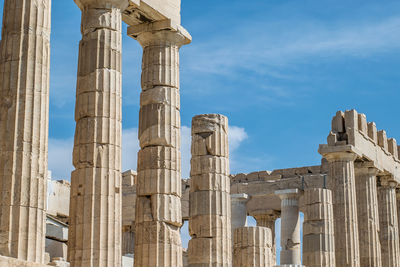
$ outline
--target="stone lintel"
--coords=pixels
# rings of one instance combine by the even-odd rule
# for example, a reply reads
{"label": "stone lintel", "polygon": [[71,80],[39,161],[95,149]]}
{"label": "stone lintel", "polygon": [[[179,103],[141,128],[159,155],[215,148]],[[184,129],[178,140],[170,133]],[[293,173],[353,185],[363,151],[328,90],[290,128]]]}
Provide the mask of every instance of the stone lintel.
{"label": "stone lintel", "polygon": [[337,159],[346,158],[352,159],[352,158],[356,159],[358,157],[362,157],[362,153],[355,147],[351,145],[332,146],[324,144],[320,144],[318,151],[322,156],[328,160],[328,161]]}
{"label": "stone lintel", "polygon": [[188,44],[191,42],[192,38],[188,31],[179,24],[174,21],[170,19],[166,19],[162,20],[153,22],[147,22],[135,25],[128,27],[127,34],[131,37],[135,39],[142,33],[155,32],[166,30],[176,32],[183,36],[184,39],[183,44]]}
{"label": "stone lintel", "polygon": [[249,215],[256,218],[257,217],[265,216],[266,217],[270,218],[271,220],[275,220],[279,218],[281,214],[281,212],[280,210],[268,209],[257,209],[256,210],[252,210],[250,213],[249,211]]}

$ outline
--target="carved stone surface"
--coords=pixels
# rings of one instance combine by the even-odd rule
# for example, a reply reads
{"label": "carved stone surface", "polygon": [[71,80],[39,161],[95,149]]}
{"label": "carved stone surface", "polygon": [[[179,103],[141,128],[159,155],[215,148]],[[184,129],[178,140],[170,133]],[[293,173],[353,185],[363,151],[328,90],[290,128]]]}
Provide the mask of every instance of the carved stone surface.
{"label": "carved stone surface", "polygon": [[272,235],[270,229],[265,227],[241,227],[234,230],[234,238],[233,267],[271,267],[275,265],[272,255]]}
{"label": "carved stone surface", "polygon": [[85,266],[121,266],[121,194],[121,135],[122,131],[121,120],[121,72],[122,26],[121,11],[127,7],[129,0],[97,0],[76,0],[77,5],[82,9],[82,20],[81,24],[82,38],[80,43],[77,88],[76,92],[77,100],[75,113],[76,127],[73,157],[73,163],[76,169],[72,172],[71,185],[70,223],[68,259],[72,267]]}
{"label": "carved stone surface", "polygon": [[399,258],[400,258],[399,249],[399,236],[398,223],[397,204],[395,188],[396,188],[396,183],[387,179],[387,177],[380,177],[380,185],[378,188],[379,214],[380,224],[380,237],[382,252],[382,266],[394,267],[398,267],[400,263]]}
{"label": "carved stone surface", "polygon": [[308,189],[304,191],[303,200],[304,223],[303,226],[303,264],[308,267],[335,267],[335,244],[333,212],[332,201],[332,192],[327,189]]}
{"label": "carved stone surface", "polygon": [[[202,266],[232,266],[231,215],[231,199],[229,187],[226,187],[226,180],[229,174],[228,129],[228,122],[227,118],[221,115],[213,114],[195,116],[192,121],[192,148],[191,171],[190,206],[190,218],[189,222],[190,234],[192,238],[189,242],[188,255],[188,264],[193,267]],[[246,212],[244,208],[244,219],[241,215],[242,224],[246,222]]]}
{"label": "carved stone surface", "polygon": [[360,249],[360,260],[361,266],[374,266],[378,267],[382,266],[381,249],[379,237],[379,218],[377,192],[377,182],[376,180],[377,170],[367,163],[357,163],[355,166],[356,192],[357,196],[357,203],[358,225]]}
{"label": "carved stone surface", "polygon": [[139,141],[141,149],[138,155],[137,199],[136,206],[135,266],[161,266],[182,267],[182,250],[179,230],[182,224],[181,201],[182,188],[181,175],[180,132],[179,69],[179,50],[181,46],[191,41],[178,29],[168,29],[164,27],[158,28],[158,24],[146,23],[130,28],[128,34],[139,41],[143,48],[142,75],[142,90],[140,103],[139,124]]}
{"label": "carved stone surface", "polygon": [[45,235],[45,215],[48,137],[49,105],[49,83],[51,8],[51,0],[34,1],[30,0],[5,0],[4,5],[2,38],[0,46],[0,189],[0,254],[32,262],[42,263],[44,259]]}

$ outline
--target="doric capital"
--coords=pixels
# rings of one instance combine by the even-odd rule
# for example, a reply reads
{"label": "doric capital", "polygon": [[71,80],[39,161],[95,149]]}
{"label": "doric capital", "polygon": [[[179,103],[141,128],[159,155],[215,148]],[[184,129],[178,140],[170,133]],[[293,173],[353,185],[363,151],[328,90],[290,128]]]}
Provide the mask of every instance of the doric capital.
{"label": "doric capital", "polygon": [[354,153],[348,152],[331,152],[333,153],[328,153],[323,155],[329,162],[344,161],[354,161],[357,157],[358,156]]}
{"label": "doric capital", "polygon": [[249,215],[253,217],[258,221],[259,220],[272,221],[273,223],[276,219],[280,218],[281,212],[281,211],[269,209],[260,209],[256,210],[250,211]]}
{"label": "doric capital", "polygon": [[129,0],[75,0],[75,2],[81,10],[93,8],[99,8],[108,9],[115,8],[119,9],[124,10],[128,7],[129,3]]}
{"label": "doric capital", "polygon": [[241,194],[231,194],[231,202],[234,203],[245,203],[249,200],[249,196],[247,194],[243,193]]}
{"label": "doric capital", "polygon": [[373,176],[377,176],[377,175],[379,172],[379,170],[375,167],[373,162],[355,162],[355,166],[354,164],[356,174],[366,175]]}
{"label": "doric capital", "polygon": [[281,198],[282,202],[281,203],[282,207],[289,206],[299,206],[299,199],[301,195],[303,192],[296,188],[297,189],[288,189],[275,191],[275,195],[277,195]]}
{"label": "doric capital", "polygon": [[394,179],[393,181],[393,176],[391,175],[382,175],[384,176],[379,176],[379,183],[381,187],[388,188],[396,188],[398,184]]}
{"label": "doric capital", "polygon": [[151,46],[149,45],[166,44],[164,45],[170,44],[180,46],[188,44],[191,42],[192,38],[188,32],[180,25],[169,19],[164,20],[150,23],[145,23],[128,27],[128,35],[135,39],[144,47]]}

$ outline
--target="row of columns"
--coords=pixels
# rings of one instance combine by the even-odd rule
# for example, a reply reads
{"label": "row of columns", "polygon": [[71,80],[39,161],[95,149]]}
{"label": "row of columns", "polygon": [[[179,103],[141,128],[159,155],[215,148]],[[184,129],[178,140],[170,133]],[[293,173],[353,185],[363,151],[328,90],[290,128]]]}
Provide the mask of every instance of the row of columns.
{"label": "row of columns", "polygon": [[391,176],[383,175],[378,176],[378,170],[370,162],[355,162],[357,156],[350,152],[331,152],[322,154],[328,160],[330,180],[329,186],[333,193],[333,200],[336,265],[346,267],[375,266],[396,267],[400,264],[398,260],[400,256],[399,251],[398,211],[396,193],[397,184]]}
{"label": "row of columns", "polygon": [[[74,170],[71,179],[71,193],[68,259],[72,266],[121,266],[121,152],[122,114],[121,109],[122,13],[129,4],[129,0],[74,0],[82,12],[81,30],[82,38],[79,47],[79,56],[75,114],[76,126],[73,155]],[[42,263],[44,258],[46,178],[47,172],[49,83],[51,0],[4,0],[4,9],[2,37],[0,47],[0,254],[32,262]],[[180,157],[179,51],[182,45],[190,43],[191,37],[183,28],[168,20],[129,27],[129,34],[140,42],[143,48],[142,81],[139,122],[139,136],[141,150],[138,157],[138,194],[136,217],[135,266],[182,266],[182,252],[179,231],[182,221],[180,215],[180,196],[181,192]]]}

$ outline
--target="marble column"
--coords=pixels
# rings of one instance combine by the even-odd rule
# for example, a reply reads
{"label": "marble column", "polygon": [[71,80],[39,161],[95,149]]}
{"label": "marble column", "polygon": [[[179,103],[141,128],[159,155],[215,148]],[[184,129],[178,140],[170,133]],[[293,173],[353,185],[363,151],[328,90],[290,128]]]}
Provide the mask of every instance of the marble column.
{"label": "marble column", "polygon": [[231,197],[231,210],[232,216],[231,214],[232,232],[233,235],[235,229],[240,227],[244,227],[247,226],[247,211],[246,204],[248,200],[248,195],[246,194],[232,194]]}
{"label": "marble column", "polygon": [[332,190],[333,202],[334,221],[335,241],[335,249],[336,265],[342,267],[360,267],[358,226],[356,196],[355,180],[354,161],[356,159],[356,155],[352,153],[342,152],[332,152],[323,155],[328,160],[329,174],[328,188]]}
{"label": "marble column", "polygon": [[257,222],[257,226],[264,227],[271,229],[272,237],[272,251],[273,263],[276,264],[276,253],[277,253],[276,249],[275,228],[275,223],[277,219],[281,217],[281,213],[280,211],[272,210],[254,210],[256,211],[251,211],[249,215],[255,218],[256,222]]}
{"label": "marble column", "polygon": [[393,181],[391,177],[385,176],[379,177],[378,196],[379,213],[380,227],[380,237],[382,253],[382,266],[389,267],[400,267],[399,240],[398,219],[397,209],[396,190],[397,183]]}
{"label": "marble column", "polygon": [[281,199],[281,249],[280,259],[281,265],[301,265],[301,245],[300,226],[300,222],[299,201],[300,193],[298,189],[289,189],[285,190],[280,190],[275,192]]}
{"label": "marble column", "polygon": [[73,156],[73,163],[76,169],[72,172],[71,181],[70,223],[69,234],[68,257],[71,267],[86,266],[121,266],[121,154],[121,74],[122,24],[121,13],[128,5],[128,0],[74,0],[82,12],[81,28],[82,38],[79,47],[79,56],[75,114],[76,126]]}
{"label": "marble column", "polygon": [[377,192],[377,182],[376,177],[377,173],[377,169],[372,166],[371,163],[365,162],[360,162],[355,164],[355,176],[356,186],[357,206],[358,226],[360,250],[360,262],[361,266],[382,267],[381,249],[379,237],[379,218]]}
{"label": "marble column", "polygon": [[192,121],[192,147],[191,170],[190,205],[190,209],[189,232],[192,238],[189,242],[188,251],[188,262],[190,267],[205,266],[232,266],[231,215],[231,206],[229,166],[228,127],[228,119],[224,116],[216,114],[208,114],[194,117]]}
{"label": "marble column", "polygon": [[335,267],[335,242],[332,200],[332,193],[329,189],[315,188],[310,189],[306,189],[302,198],[302,209],[304,213],[303,236],[303,264],[308,267]]}
{"label": "marble column", "polygon": [[234,253],[233,267],[271,267],[275,265],[273,261],[272,252],[272,238],[271,229],[264,227],[240,227],[234,230]]}
{"label": "marble column", "polygon": [[51,0],[34,1],[30,0],[4,0],[2,36],[0,46],[0,210],[0,254],[6,256],[39,263],[44,262],[45,230],[45,217],[48,141],[49,98],[50,44],[51,14]]}
{"label": "marble column", "polygon": [[138,166],[135,232],[135,266],[159,266],[182,267],[182,250],[180,234],[180,229],[182,225],[181,202],[181,193],[180,112],[179,74],[179,50],[181,46],[190,42],[191,36],[180,26],[174,27],[169,20],[157,22],[137,25],[128,28],[128,35],[136,39],[143,48],[142,71],[142,91],[140,99],[139,126],[139,138],[140,150],[138,156]]}

